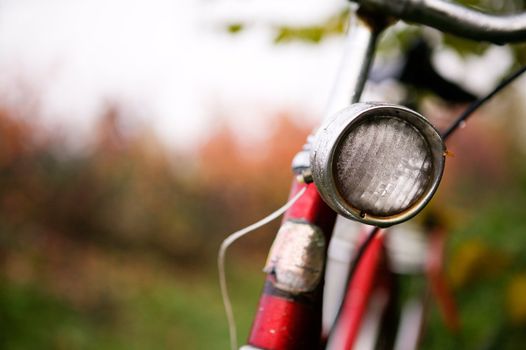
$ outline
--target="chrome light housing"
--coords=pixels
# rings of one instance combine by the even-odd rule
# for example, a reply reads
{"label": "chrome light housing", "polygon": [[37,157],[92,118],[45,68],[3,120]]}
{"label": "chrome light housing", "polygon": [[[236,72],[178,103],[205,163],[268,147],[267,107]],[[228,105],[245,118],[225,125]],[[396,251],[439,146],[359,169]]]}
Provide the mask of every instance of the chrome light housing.
{"label": "chrome light housing", "polygon": [[374,103],[356,103],[338,113],[321,127],[315,136],[310,154],[310,161],[313,180],[325,202],[340,215],[368,224],[384,227],[405,221],[418,213],[432,197],[437,188],[443,173],[445,158],[445,146],[437,130],[421,115],[405,107],[394,105]]}

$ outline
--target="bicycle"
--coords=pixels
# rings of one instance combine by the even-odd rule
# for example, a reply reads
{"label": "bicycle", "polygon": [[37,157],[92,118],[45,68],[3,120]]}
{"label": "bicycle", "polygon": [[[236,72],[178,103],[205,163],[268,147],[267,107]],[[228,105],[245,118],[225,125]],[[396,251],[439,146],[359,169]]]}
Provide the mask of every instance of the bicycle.
{"label": "bicycle", "polygon": [[[282,210],[286,212],[263,271],[268,274],[248,341],[243,350],[268,349],[317,349],[326,345],[328,349],[342,349],[357,348],[363,324],[371,323],[372,331],[379,339],[372,346],[379,348],[402,348],[393,332],[395,321],[396,278],[387,266],[384,229],[411,219],[423,209],[432,197],[440,182],[447,152],[444,142],[473,112],[526,70],[522,68],[504,81],[490,94],[476,101],[447,129],[440,133],[421,115],[405,107],[391,104],[359,102],[368,75],[379,35],[391,25],[395,18],[430,26],[462,37],[499,44],[526,40],[526,14],[507,16],[493,16],[441,0],[352,0],[360,6],[351,14],[342,64],[326,113],[326,121],[293,160],[292,167],[295,174],[289,202]],[[322,303],[328,252],[337,215],[374,227],[360,237],[361,242],[348,271],[343,271],[343,301],[333,300],[333,315],[327,316],[322,328]],[[444,235],[439,226],[433,225],[436,252],[428,269],[435,278],[434,288],[440,289],[440,253]],[[416,349],[423,324],[423,310],[409,342]],[[449,311],[450,323],[455,326],[450,304],[445,306]],[[349,253],[353,247],[342,248],[343,254]],[[224,247],[222,259],[231,239]],[[247,232],[243,230],[236,238]]]}

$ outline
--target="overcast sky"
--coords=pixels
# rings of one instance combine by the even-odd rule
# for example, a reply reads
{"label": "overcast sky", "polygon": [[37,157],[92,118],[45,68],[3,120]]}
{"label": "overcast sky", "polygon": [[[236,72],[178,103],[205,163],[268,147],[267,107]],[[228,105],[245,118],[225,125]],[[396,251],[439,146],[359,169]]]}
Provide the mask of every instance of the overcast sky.
{"label": "overcast sky", "polygon": [[[322,112],[341,54],[342,38],[332,38],[319,45],[296,43],[281,45],[273,45],[272,24],[315,24],[334,14],[346,4],[344,0],[6,0],[0,0],[0,87],[3,97],[23,101],[25,96],[16,96],[15,81],[33,85],[40,95],[46,124],[64,128],[74,135],[86,133],[105,101],[114,100],[122,103],[154,128],[169,145],[191,146],[205,133],[217,126],[219,116],[227,116],[239,124],[240,133],[251,136],[250,130],[256,128],[259,136],[266,117],[277,111],[294,110],[316,119]],[[224,23],[245,22],[249,26],[240,34],[233,36],[224,32]],[[446,53],[442,57],[450,72],[466,77],[466,70],[460,65],[451,65],[456,58]],[[487,80],[498,75],[506,64],[501,62],[502,69],[492,65],[491,74],[478,75]],[[483,83],[469,79],[475,87],[485,88]]]}
{"label": "overcast sky", "polygon": [[[337,65],[341,39],[328,40],[321,45],[298,44],[274,45],[271,23],[288,24],[316,23],[333,14],[346,3],[338,0],[308,1],[248,0],[229,1],[221,0],[5,0],[0,2],[0,84],[5,96],[17,92],[12,87],[15,81],[32,84],[40,92],[47,123],[63,126],[81,133],[88,130],[103,103],[109,99],[121,101],[152,125],[170,145],[189,145],[203,132],[213,128],[219,115],[237,118],[244,129],[262,124],[261,119],[274,111],[286,109],[303,111],[312,117],[321,112]],[[247,30],[236,36],[228,35],[222,28],[226,22],[248,22]]]}

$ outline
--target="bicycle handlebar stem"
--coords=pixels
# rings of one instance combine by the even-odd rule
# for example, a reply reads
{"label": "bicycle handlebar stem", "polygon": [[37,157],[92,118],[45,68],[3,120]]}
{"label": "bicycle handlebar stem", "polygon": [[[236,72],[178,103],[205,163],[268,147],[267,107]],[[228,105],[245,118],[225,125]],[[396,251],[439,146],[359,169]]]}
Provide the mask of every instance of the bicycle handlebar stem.
{"label": "bicycle handlebar stem", "polygon": [[[355,13],[351,10],[346,36],[343,56],[338,71],[336,80],[324,111],[324,119],[326,120],[334,116],[335,113],[348,106],[359,101],[368,77],[370,67],[373,60],[377,41],[379,35],[388,24],[386,17],[382,14],[372,15],[364,11]],[[301,173],[301,171],[310,167],[310,136],[303,149],[294,158],[292,162],[292,168],[295,173]]]}
{"label": "bicycle handlebar stem", "polygon": [[369,10],[386,14],[406,21],[413,22],[433,27],[442,31],[473,40],[488,41],[497,44],[526,41],[526,13],[510,15],[495,15],[484,13],[442,0],[350,0]]}
{"label": "bicycle handlebar stem", "polygon": [[359,101],[366,81],[368,76],[370,66],[373,60],[377,40],[378,36],[384,27],[384,15],[374,17],[364,13],[359,13],[355,14],[351,12],[343,57],[338,71],[337,78],[325,110],[325,118],[330,118],[337,112],[351,104]]}

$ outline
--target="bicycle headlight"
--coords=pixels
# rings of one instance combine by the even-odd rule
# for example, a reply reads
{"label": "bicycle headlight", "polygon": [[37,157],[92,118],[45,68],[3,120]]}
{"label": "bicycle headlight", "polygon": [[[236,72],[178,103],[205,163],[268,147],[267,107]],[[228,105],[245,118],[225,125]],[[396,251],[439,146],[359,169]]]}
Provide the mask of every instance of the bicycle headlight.
{"label": "bicycle headlight", "polygon": [[341,215],[365,223],[384,227],[404,221],[417,214],[432,197],[440,181],[444,168],[445,146],[436,129],[421,115],[405,107],[385,104],[357,103],[346,108],[320,128],[314,139],[311,152],[311,168],[313,179],[322,197],[328,205]]}

